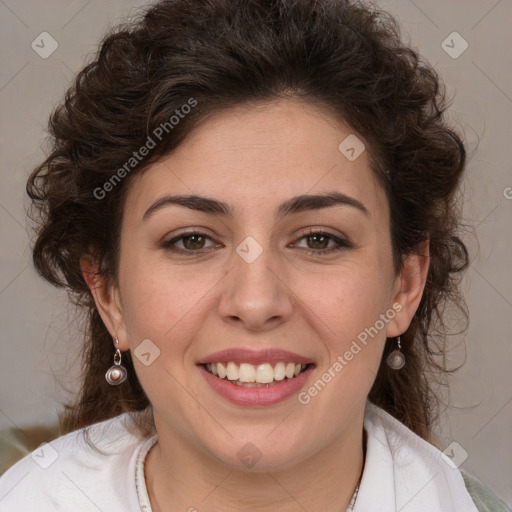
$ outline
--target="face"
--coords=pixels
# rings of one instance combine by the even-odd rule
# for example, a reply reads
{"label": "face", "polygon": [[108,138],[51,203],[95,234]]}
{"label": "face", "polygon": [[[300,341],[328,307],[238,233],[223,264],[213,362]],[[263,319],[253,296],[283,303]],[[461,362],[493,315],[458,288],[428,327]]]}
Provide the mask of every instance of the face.
{"label": "face", "polygon": [[[387,198],[371,172],[366,150],[352,162],[337,147],[353,131],[331,118],[328,112],[294,99],[259,106],[241,106],[209,118],[172,154],[133,180],[127,195],[122,222],[118,287],[111,288],[113,299],[104,318],[119,337],[121,350],[131,349],[138,378],[152,404],[158,430],[181,439],[204,457],[211,457],[231,466],[244,467],[240,455],[251,442],[263,455],[258,467],[269,469],[284,468],[297,463],[337,442],[341,435],[360,427],[366,399],[377,372],[386,339],[404,332],[417,305],[414,295],[393,272]],[[252,369],[264,380],[269,368],[276,370],[271,386],[238,386],[206,371],[204,361],[230,364],[231,371],[243,370],[244,378],[252,379]],[[307,364],[306,370],[295,378],[278,380],[277,362]],[[189,200],[188,206],[174,203],[170,196],[200,196],[216,203]],[[330,200],[296,200],[308,195],[337,197]]]}

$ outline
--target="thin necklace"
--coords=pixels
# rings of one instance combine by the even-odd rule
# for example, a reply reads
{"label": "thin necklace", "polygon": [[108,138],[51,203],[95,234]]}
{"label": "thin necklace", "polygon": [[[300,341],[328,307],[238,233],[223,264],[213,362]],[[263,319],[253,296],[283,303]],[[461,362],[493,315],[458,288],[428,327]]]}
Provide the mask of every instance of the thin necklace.
{"label": "thin necklace", "polygon": [[354,507],[359,489],[359,482],[355,490],[350,502],[346,510],[346,512],[352,512]]}
{"label": "thin necklace", "polygon": [[346,512],[352,512],[356,501],[359,490],[360,484],[364,470],[366,456],[366,452],[367,436],[366,432],[363,428],[363,464],[360,477],[356,487],[349,504],[346,510]]}
{"label": "thin necklace", "polygon": [[[354,492],[352,496],[348,506],[345,512],[352,512],[356,501],[359,490],[360,484],[364,470],[365,464],[366,453],[367,435],[365,430],[363,428],[363,464],[360,477]],[[146,494],[148,497],[148,490],[146,490]],[[147,453],[146,453],[143,460],[146,458]],[[147,499],[149,500],[149,496]],[[143,508],[146,509],[146,507]],[[151,510],[153,509],[148,509]]]}

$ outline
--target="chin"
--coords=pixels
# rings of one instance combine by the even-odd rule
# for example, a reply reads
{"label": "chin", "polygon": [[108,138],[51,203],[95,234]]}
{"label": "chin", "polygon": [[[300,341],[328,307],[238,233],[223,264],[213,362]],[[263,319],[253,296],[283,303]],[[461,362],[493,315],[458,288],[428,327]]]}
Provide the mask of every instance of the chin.
{"label": "chin", "polygon": [[[260,441],[240,441],[232,442],[227,453],[225,450],[217,451],[210,451],[213,456],[230,468],[253,473],[264,472],[273,472],[288,469],[299,463],[302,459],[308,457],[305,453],[301,456],[297,449],[291,446],[285,446],[281,443],[267,439],[263,439]],[[279,446],[279,450],[275,450]]]}

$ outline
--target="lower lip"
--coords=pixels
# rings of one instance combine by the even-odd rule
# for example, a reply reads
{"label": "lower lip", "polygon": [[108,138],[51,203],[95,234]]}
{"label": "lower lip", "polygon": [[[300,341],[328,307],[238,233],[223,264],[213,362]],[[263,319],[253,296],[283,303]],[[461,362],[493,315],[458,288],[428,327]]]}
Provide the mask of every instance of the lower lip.
{"label": "lower lip", "polygon": [[266,406],[275,404],[283,401],[299,391],[304,385],[310,374],[313,369],[313,365],[309,365],[301,374],[291,379],[284,379],[269,387],[246,387],[233,384],[227,380],[218,378],[211,373],[202,365],[198,365],[199,369],[209,385],[220,395],[229,401],[237,405],[244,406]]}

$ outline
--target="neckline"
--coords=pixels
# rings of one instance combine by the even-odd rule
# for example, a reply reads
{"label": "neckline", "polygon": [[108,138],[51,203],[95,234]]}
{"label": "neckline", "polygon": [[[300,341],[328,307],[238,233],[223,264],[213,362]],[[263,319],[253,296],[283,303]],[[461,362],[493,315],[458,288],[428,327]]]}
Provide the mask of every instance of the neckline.
{"label": "neckline", "polygon": [[[156,434],[144,442],[138,455],[136,464],[135,481],[140,510],[143,512],[152,512],[152,510],[146,484],[144,470],[146,457],[150,449],[155,445],[158,440],[158,435]],[[352,512],[356,501],[365,466],[366,454],[367,433],[365,428],[363,428],[363,466],[359,480],[347,508],[345,512]]]}
{"label": "neckline", "polygon": [[158,435],[156,434],[145,441],[138,455],[136,464],[135,481],[140,510],[143,512],[152,512],[151,506],[147,490],[144,472],[145,459],[149,451],[158,440]]}

